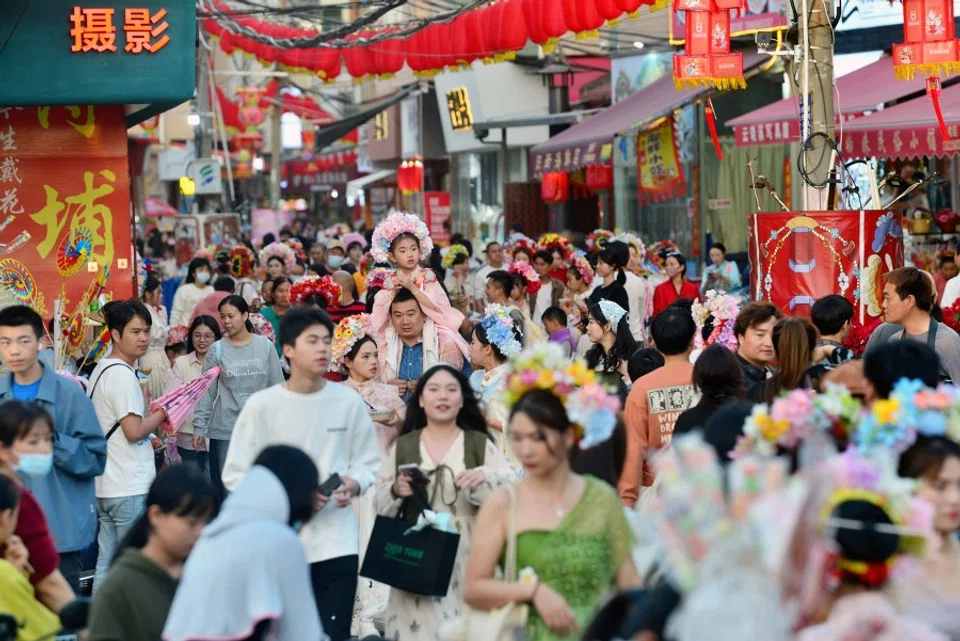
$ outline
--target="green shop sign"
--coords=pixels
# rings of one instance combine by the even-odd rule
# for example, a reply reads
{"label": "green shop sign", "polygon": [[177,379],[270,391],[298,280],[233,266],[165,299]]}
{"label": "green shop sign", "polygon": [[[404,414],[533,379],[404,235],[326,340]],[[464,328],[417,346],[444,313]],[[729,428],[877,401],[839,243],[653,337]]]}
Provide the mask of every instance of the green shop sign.
{"label": "green shop sign", "polygon": [[193,97],[195,82],[196,0],[0,0],[0,105],[48,105],[161,103],[180,103]]}

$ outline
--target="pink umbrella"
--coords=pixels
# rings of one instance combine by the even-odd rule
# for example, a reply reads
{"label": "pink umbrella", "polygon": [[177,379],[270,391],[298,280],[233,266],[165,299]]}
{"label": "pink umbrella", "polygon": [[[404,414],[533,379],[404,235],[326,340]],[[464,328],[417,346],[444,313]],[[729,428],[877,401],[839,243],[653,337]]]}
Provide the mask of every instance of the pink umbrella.
{"label": "pink umbrella", "polygon": [[168,416],[161,425],[162,429],[170,435],[176,434],[181,427],[187,416],[191,414],[199,403],[203,396],[214,382],[221,371],[221,367],[217,366],[207,371],[199,377],[180,386],[152,402],[150,406],[151,413],[163,408]]}
{"label": "pink umbrella", "polygon": [[145,214],[149,217],[163,217],[176,216],[178,213],[174,207],[168,203],[160,199],[152,197],[145,198]]}

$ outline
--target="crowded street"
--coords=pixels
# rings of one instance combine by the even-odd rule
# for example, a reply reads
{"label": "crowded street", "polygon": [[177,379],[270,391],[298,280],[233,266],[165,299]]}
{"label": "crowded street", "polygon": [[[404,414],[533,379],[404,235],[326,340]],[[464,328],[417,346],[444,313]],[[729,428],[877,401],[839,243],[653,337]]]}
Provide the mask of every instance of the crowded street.
{"label": "crowded street", "polygon": [[951,0],[672,0],[3,0],[0,4],[0,449],[0,641],[960,641],[960,41]]}

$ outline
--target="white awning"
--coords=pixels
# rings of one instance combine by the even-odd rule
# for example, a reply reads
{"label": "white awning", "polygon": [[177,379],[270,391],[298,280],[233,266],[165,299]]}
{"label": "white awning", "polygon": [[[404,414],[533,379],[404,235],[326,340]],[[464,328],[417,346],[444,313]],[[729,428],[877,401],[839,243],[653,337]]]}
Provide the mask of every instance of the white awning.
{"label": "white awning", "polygon": [[379,170],[357,179],[348,182],[346,186],[346,198],[350,201],[356,200],[359,194],[359,191],[369,185],[391,177],[395,176],[397,170],[391,169],[386,170]]}

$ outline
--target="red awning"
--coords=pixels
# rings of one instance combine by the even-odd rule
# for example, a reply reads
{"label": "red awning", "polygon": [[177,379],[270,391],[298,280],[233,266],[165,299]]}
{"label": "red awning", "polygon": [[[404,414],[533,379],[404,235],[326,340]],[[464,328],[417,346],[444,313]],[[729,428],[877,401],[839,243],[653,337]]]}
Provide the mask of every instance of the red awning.
{"label": "red awning", "polygon": [[960,83],[944,89],[940,101],[949,136],[948,140],[943,140],[931,98],[922,96],[847,123],[844,127],[841,148],[845,159],[869,157],[894,158],[910,158],[920,156],[951,156],[960,154]]}
{"label": "red awning", "polygon": [[[618,134],[646,122],[652,122],[695,100],[708,93],[710,89],[705,87],[677,90],[671,75],[659,80],[531,149],[530,154],[531,173],[535,178],[549,171],[569,171],[609,160],[612,155],[614,137]],[[752,53],[744,55],[744,71],[753,69],[770,60],[769,56]]]}
{"label": "red awning", "polygon": [[[876,109],[880,106],[923,92],[925,88],[925,79],[918,75],[914,80],[906,82],[895,80],[892,57],[884,57],[869,65],[838,78],[835,97],[835,110],[842,113],[845,121]],[[795,96],[765,106],[730,120],[726,124],[734,128],[736,145],[742,147],[796,142],[800,140],[799,97]],[[817,77],[812,77],[810,82],[815,82]]]}

